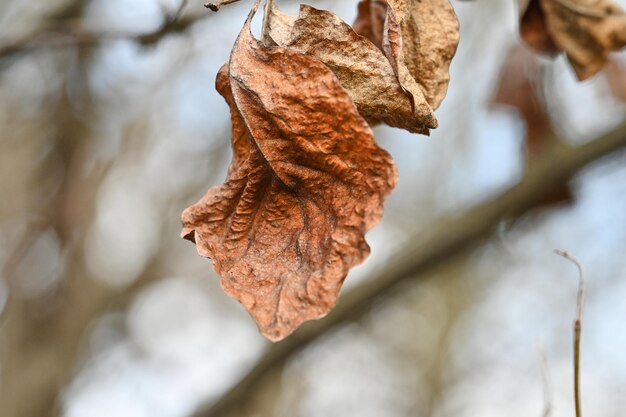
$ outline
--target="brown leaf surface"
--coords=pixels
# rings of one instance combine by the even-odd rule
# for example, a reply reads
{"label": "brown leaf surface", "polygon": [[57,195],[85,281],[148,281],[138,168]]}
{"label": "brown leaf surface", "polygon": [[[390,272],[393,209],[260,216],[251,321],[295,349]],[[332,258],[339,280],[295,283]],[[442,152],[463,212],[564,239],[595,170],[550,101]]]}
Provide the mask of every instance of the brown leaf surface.
{"label": "brown leaf surface", "polygon": [[[370,37],[368,32],[380,27],[381,15],[370,13],[375,4],[388,4],[387,13],[382,17],[384,21],[381,46],[393,66],[397,69],[398,78],[403,86],[410,75],[421,86],[427,101],[433,109],[438,108],[446,94],[449,81],[449,68],[459,43],[459,25],[453,8],[448,0],[388,0],[384,1],[364,0],[359,4],[359,13],[355,22],[355,28],[362,35]],[[408,72],[403,70],[399,63],[404,63]],[[377,19],[378,23],[365,24]],[[369,7],[363,3],[370,3]]]}
{"label": "brown leaf surface", "polygon": [[278,341],[290,334],[304,321],[324,317],[335,304],[342,284],[349,269],[363,261],[370,251],[363,234],[380,220],[385,196],[393,189],[397,180],[395,165],[389,155],[375,144],[371,131],[346,92],[329,69],[317,60],[291,49],[279,47],[266,47],[251,35],[250,26],[253,10],[235,44],[228,68],[222,68],[217,78],[217,88],[229,105],[232,112],[234,157],[225,184],[213,188],[198,202],[183,212],[183,236],[195,242],[199,253],[212,259],[224,290],[242,303],[256,321],[261,332],[270,340]]}
{"label": "brown leaf surface", "polygon": [[437,121],[418,84],[411,78],[401,86],[390,63],[380,49],[367,39],[360,36],[346,23],[332,13],[305,5],[301,5],[299,16],[295,19],[287,17],[271,2],[267,2],[270,6],[266,9],[267,37],[276,44],[294,49],[317,59],[331,69],[343,87],[347,90],[362,116],[371,124],[383,123],[417,133],[428,133],[428,128],[437,128]]}
{"label": "brown leaf surface", "polygon": [[531,0],[522,15],[520,29],[523,39],[531,46],[543,52],[553,53],[557,50],[565,51],[568,59],[580,80],[585,80],[598,73],[607,62],[609,52],[621,49],[626,45],[626,12],[611,0]]}

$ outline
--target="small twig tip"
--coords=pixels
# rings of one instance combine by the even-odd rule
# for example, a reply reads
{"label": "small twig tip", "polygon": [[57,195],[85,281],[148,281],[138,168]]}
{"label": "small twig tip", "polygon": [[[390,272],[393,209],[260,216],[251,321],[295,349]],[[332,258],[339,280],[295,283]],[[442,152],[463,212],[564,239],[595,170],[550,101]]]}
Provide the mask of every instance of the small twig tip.
{"label": "small twig tip", "polygon": [[566,258],[570,258],[570,256],[568,252],[563,250],[558,249],[554,249],[554,251],[553,251],[556,255],[561,256]]}
{"label": "small twig tip", "polygon": [[219,0],[215,2],[209,2],[204,4],[204,7],[216,12],[221,8],[221,6],[230,4],[240,1],[238,0]]}
{"label": "small twig tip", "polygon": [[565,251],[561,250],[555,250],[554,252],[575,264],[579,273],[579,282],[577,300],[577,305],[576,316],[574,322],[574,344],[573,348],[574,352],[574,396],[576,417],[582,417],[580,386],[580,365],[581,343],[581,338],[584,298],[584,275],[581,263],[576,258]]}

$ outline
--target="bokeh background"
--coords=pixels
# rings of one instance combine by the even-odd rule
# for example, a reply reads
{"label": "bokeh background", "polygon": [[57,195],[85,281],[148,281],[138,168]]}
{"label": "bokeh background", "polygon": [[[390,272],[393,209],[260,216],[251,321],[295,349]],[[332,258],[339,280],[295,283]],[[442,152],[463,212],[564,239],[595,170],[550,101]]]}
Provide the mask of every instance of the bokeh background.
{"label": "bokeh background", "polygon": [[[209,261],[198,256],[192,244],[179,239],[181,211],[224,178],[231,156],[228,108],[214,89],[215,73],[226,60],[252,1],[243,0],[212,14],[192,0],[179,15],[179,0],[58,0],[42,2],[2,0],[0,10],[0,417],[169,417],[200,416],[253,366],[269,346],[243,308],[223,293]],[[577,269],[554,254],[553,249],[566,249],[579,258],[587,274],[587,301],[583,328],[582,387],[585,416],[624,416],[626,405],[626,154],[619,153],[590,166],[572,180],[571,197],[531,211],[512,223],[501,224],[491,238],[372,302],[367,312],[315,340],[246,391],[232,415],[305,417],[464,416],[542,416],[547,405],[552,416],[572,416],[572,325],[576,304]],[[449,94],[437,114],[441,126],[428,138],[385,127],[374,128],[378,141],[396,160],[402,180],[389,200],[383,221],[367,235],[373,251],[367,262],[349,273],[344,293],[382,273],[393,252],[444,216],[455,216],[516,184],[525,172],[527,121],[514,106],[495,105],[493,98],[503,81],[502,67],[518,39],[516,5],[513,0],[454,1],[461,24],[461,42],[453,66]],[[541,72],[519,69],[512,71],[529,79],[557,135],[572,144],[589,141],[626,120],[626,106],[617,88],[622,73],[602,74],[579,84],[563,57],[537,60]],[[332,10],[349,23],[356,17],[356,1],[311,0],[311,5]],[[297,13],[298,3],[284,0],[277,3],[288,12]],[[625,65],[626,54],[614,54],[615,66]]]}

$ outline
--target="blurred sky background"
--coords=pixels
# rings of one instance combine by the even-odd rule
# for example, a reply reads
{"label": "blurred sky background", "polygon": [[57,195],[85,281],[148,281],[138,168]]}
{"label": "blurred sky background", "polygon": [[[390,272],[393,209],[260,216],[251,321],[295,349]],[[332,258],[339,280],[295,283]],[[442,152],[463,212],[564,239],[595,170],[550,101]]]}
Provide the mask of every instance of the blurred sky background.
{"label": "blurred sky background", "polygon": [[[144,46],[128,36],[154,32],[179,6],[178,0],[95,0],[77,3],[63,25],[82,23],[90,30],[109,35],[100,44],[77,44],[60,35],[0,60],[0,417],[32,417],[48,415],[55,406],[63,417],[184,417],[219,396],[247,370],[269,345],[242,307],[223,293],[210,261],[198,256],[193,245],[179,238],[181,211],[223,180],[230,160],[229,110],[214,88],[215,73],[225,61],[253,1],[245,0],[210,14],[199,1],[189,1],[183,16],[199,19],[189,29]],[[572,416],[572,322],[575,312],[577,273],[573,265],[552,252],[565,248],[580,259],[586,271],[587,297],[583,333],[582,385],[585,416],[624,416],[626,401],[626,153],[585,169],[572,183],[576,202],[527,215],[467,255],[407,284],[374,306],[363,318],[331,332],[289,361],[284,370],[258,387],[249,416],[342,417],[426,416],[439,417],[541,416],[546,385],[554,417]],[[516,4],[511,0],[453,1],[461,23],[461,44],[453,62],[449,94],[437,113],[440,127],[428,138],[385,127],[374,128],[379,144],[393,155],[402,179],[386,205],[384,220],[366,236],[373,250],[369,260],[349,273],[344,291],[363,281],[372,268],[381,266],[402,242],[428,228],[438,217],[457,214],[515,184],[523,174],[525,124],[514,109],[490,104],[503,62],[511,46],[518,42]],[[547,71],[537,82],[543,89],[554,128],[566,140],[582,144],[626,120],[626,105],[611,95],[603,74],[579,84],[563,57],[541,60]],[[0,47],[37,29],[72,1],[0,1]],[[329,9],[350,23],[356,15],[356,1],[310,0],[313,7]],[[297,2],[277,1],[282,9],[296,15]],[[545,355],[546,378],[542,377],[540,351]],[[614,55],[626,65],[625,53]]]}

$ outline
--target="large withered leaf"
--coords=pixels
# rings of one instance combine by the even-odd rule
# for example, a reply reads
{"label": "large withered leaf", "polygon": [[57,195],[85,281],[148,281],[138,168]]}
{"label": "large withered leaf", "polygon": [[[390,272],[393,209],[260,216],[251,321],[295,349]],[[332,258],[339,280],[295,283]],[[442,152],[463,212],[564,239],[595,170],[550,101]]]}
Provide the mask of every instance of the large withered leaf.
{"label": "large withered leaf", "polygon": [[609,52],[621,49],[626,45],[626,12],[611,0],[530,0],[527,7],[523,12],[520,27],[522,37],[531,46],[543,52],[554,53],[555,49],[564,51],[575,72],[580,80],[585,80],[596,74],[607,62]]}
{"label": "large withered leaf", "polygon": [[323,317],[335,305],[341,285],[349,269],[365,259],[370,251],[363,234],[381,218],[384,197],[396,186],[397,174],[392,158],[376,145],[369,127],[331,71],[320,62],[295,50],[279,47],[266,47],[249,32],[254,9],[235,43],[228,67],[222,68],[217,78],[217,87],[228,103],[232,112],[234,157],[225,184],[213,188],[197,203],[184,211],[182,236],[195,242],[199,253],[212,259],[224,290],[242,303],[256,321],[262,333],[271,340],[276,341],[286,337],[304,321]]}
{"label": "large withered leaf", "polygon": [[276,44],[294,49],[317,59],[331,69],[343,87],[347,90],[362,116],[371,124],[383,123],[417,133],[428,133],[428,128],[437,128],[437,121],[419,86],[412,78],[402,85],[398,81],[393,68],[380,49],[367,39],[359,35],[346,23],[332,13],[305,5],[301,5],[298,19],[288,18],[270,0],[266,9],[267,37]]}
{"label": "large withered leaf", "polygon": [[[438,108],[446,94],[449,81],[449,68],[459,43],[459,25],[453,8],[448,0],[362,0],[359,6],[359,12],[355,24],[356,29],[380,27],[382,25],[371,23],[367,26],[364,22],[380,19],[380,15],[364,15],[376,4],[388,4],[387,11],[384,17],[382,40],[382,48],[396,69],[400,82],[404,84],[410,75],[422,88],[425,97],[433,109]],[[408,74],[401,68],[399,63],[405,63]],[[362,4],[367,2],[372,3],[368,8]]]}

